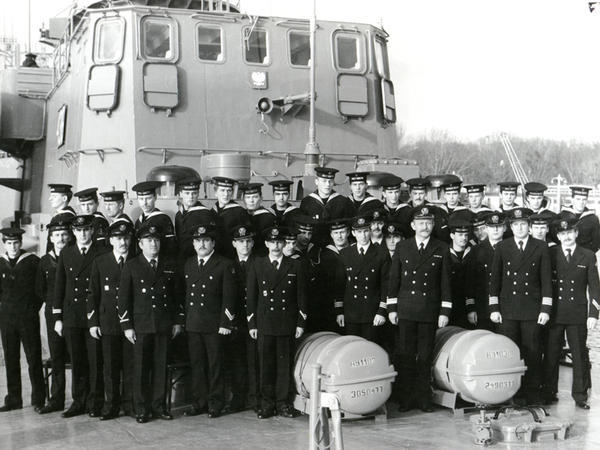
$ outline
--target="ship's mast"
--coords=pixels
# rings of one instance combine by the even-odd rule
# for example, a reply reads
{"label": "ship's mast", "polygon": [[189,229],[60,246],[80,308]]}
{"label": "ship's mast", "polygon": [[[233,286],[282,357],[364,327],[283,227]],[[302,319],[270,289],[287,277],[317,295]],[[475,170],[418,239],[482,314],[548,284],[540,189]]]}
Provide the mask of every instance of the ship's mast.
{"label": "ship's mast", "polygon": [[305,160],[304,175],[309,176],[314,174],[314,169],[318,164],[320,151],[319,146],[316,140],[315,117],[315,102],[316,98],[315,85],[316,53],[316,0],[313,0],[313,12],[310,21],[310,107],[309,130],[309,137],[305,149]]}

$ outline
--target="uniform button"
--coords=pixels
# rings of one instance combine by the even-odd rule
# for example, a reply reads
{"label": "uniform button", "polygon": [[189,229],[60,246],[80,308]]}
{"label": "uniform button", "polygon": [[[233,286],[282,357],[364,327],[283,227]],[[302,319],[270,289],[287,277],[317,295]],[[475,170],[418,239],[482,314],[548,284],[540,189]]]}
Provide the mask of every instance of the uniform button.
{"label": "uniform button", "polygon": [[528,292],[525,292],[525,295],[528,295]]}
{"label": "uniform button", "polygon": [[421,294],[424,296],[426,296],[426,293]]}
{"label": "uniform button", "polygon": [[411,295],[412,293],[414,296],[415,292],[416,291],[411,291]]}
{"label": "uniform button", "polygon": [[514,272],[513,275],[516,276],[517,276],[517,272]]}
{"label": "uniform button", "polygon": [[355,293],[354,298],[357,298],[357,295]]}
{"label": "uniform button", "polygon": [[78,302],[78,299],[76,298],[74,298],[74,302]]}
{"label": "uniform button", "polygon": [[204,306],[204,303],[199,304],[202,306]]}
{"label": "uniform button", "polygon": [[[530,274],[526,272],[525,275],[527,276]],[[516,276],[516,273],[515,274]]]}
{"label": "uniform button", "polygon": [[194,293],[189,294],[192,296],[194,296]]}
{"label": "uniform button", "polygon": [[513,291],[513,295],[516,295],[516,291]]}
{"label": "uniform button", "polygon": [[284,290],[282,290],[282,293],[284,294],[287,292]]}
{"label": "uniform button", "polygon": [[75,290],[77,293],[78,289],[79,288],[74,288],[74,292]]}
{"label": "uniform button", "polygon": [[359,287],[356,285],[354,285],[354,288],[356,289]]}
{"label": "uniform button", "polygon": [[284,307],[281,309],[284,311],[287,309]]}
{"label": "uniform button", "polygon": [[192,302],[189,303],[191,307],[192,306],[195,304]]}
{"label": "uniform button", "polygon": [[428,273],[426,271],[424,275],[427,276],[428,276]]}
{"label": "uniform button", "polygon": [[367,282],[369,278],[367,277],[365,277],[365,279]]}
{"label": "uniform button", "polygon": [[423,283],[424,286],[427,286],[427,283]]}
{"label": "uniform button", "polygon": [[515,281],[512,283],[515,285],[518,283]]}
{"label": "uniform button", "polygon": [[201,294],[201,297],[204,297],[204,294]]}
{"label": "uniform button", "polygon": [[274,311],[274,308],[272,307],[269,309],[272,311]]}
{"label": "uniform button", "polygon": [[205,286],[203,283],[202,288],[206,288],[206,284]]}
{"label": "uniform button", "polygon": [[367,299],[367,295],[365,295],[364,298]]}
{"label": "uniform button", "polygon": [[192,286],[192,288],[195,287],[195,284],[192,284],[191,288]]}
{"label": "uniform button", "polygon": [[156,305],[154,304],[151,306],[154,308],[156,308]]}
{"label": "uniform button", "polygon": [[411,282],[414,284],[416,284],[416,281],[414,280]]}
{"label": "uniform button", "polygon": [[571,280],[572,285],[574,282],[574,280]]}
{"label": "uniform button", "polygon": [[414,271],[413,270],[413,274],[416,274],[418,272]]}
{"label": "uniform button", "polygon": [[167,304],[165,302],[164,307],[167,307]]}
{"label": "uniform button", "polygon": [[106,278],[104,279],[108,281],[110,279],[108,277],[104,277]]}

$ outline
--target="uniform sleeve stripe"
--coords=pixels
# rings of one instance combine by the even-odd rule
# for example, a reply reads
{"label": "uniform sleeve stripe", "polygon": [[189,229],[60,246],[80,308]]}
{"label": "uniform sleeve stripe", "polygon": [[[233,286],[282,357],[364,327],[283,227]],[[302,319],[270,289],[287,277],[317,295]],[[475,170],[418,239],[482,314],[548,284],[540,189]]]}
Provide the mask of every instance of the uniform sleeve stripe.
{"label": "uniform sleeve stripe", "polygon": [[[118,314],[120,320],[123,321],[127,315],[127,311],[126,311],[121,315],[122,314]],[[128,320],[127,318],[126,320]]]}
{"label": "uniform sleeve stripe", "polygon": [[387,305],[386,302],[380,302],[379,307],[382,308],[387,309]]}
{"label": "uniform sleeve stripe", "polygon": [[491,305],[495,305],[499,304],[499,300],[498,297],[490,297],[489,300],[489,304]]}
{"label": "uniform sleeve stripe", "polygon": [[307,318],[307,313],[306,315],[303,311],[299,310],[299,313],[303,319],[304,320],[308,319]]}
{"label": "uniform sleeve stripe", "polygon": [[87,314],[87,319],[90,320],[93,315],[94,315],[95,311],[94,309],[93,311]]}
{"label": "uniform sleeve stripe", "polygon": [[121,319],[120,322],[121,323],[129,322],[129,319]]}
{"label": "uniform sleeve stripe", "polygon": [[337,301],[335,302],[334,303],[334,307],[339,308],[339,307],[343,307],[343,304],[345,304],[341,301]]}
{"label": "uniform sleeve stripe", "polygon": [[452,302],[446,301],[442,301],[441,306],[444,308],[452,308]]}
{"label": "uniform sleeve stripe", "polygon": [[592,300],[592,303],[595,308],[600,311],[600,305],[596,300]]}
{"label": "uniform sleeve stripe", "polygon": [[60,314],[62,313],[62,309],[59,309],[53,308],[52,311],[53,314]]}
{"label": "uniform sleeve stripe", "polygon": [[552,302],[552,298],[548,297],[544,297],[542,300],[542,304],[548,306],[552,306],[553,300]]}
{"label": "uniform sleeve stripe", "polygon": [[475,304],[475,300],[472,298],[467,298],[466,301],[466,305],[473,305]]}
{"label": "uniform sleeve stripe", "polygon": [[232,321],[234,320],[234,315],[231,314],[227,308],[225,309],[225,313],[229,320]]}
{"label": "uniform sleeve stripe", "polygon": [[398,299],[396,298],[387,298],[387,305],[397,304],[398,303]]}
{"label": "uniform sleeve stripe", "polygon": [[252,318],[254,315],[254,313],[253,313],[248,316],[247,317],[247,321],[249,322]]}

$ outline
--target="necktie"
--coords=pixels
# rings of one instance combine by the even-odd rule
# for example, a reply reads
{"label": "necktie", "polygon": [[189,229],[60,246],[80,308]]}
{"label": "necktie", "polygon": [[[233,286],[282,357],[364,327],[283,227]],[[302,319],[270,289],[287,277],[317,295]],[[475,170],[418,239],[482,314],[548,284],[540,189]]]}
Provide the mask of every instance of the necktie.
{"label": "necktie", "polygon": [[199,270],[202,271],[204,264],[204,259],[200,259],[199,262]]}
{"label": "necktie", "polygon": [[150,264],[154,272],[155,270],[156,272],[157,263],[156,259],[151,259]]}
{"label": "necktie", "polygon": [[567,249],[566,250],[566,258],[567,262],[570,262],[572,254],[571,256],[571,249],[569,248]]}
{"label": "necktie", "polygon": [[519,241],[519,248],[520,252],[523,252],[524,251],[523,242],[524,241]]}
{"label": "necktie", "polygon": [[87,248],[86,250],[86,247],[82,247],[80,251],[81,251],[81,255],[84,256],[85,256]]}
{"label": "necktie", "polygon": [[362,246],[359,250],[360,256],[363,257],[365,256],[365,252],[363,247]]}
{"label": "necktie", "polygon": [[278,262],[277,260],[273,260],[272,262],[273,266],[276,271],[278,270]]}
{"label": "necktie", "polygon": [[419,254],[423,254],[424,248],[424,244],[422,241],[419,246]]}
{"label": "necktie", "polygon": [[124,264],[124,260],[123,256],[120,256],[118,262],[120,270],[121,269],[122,269]]}

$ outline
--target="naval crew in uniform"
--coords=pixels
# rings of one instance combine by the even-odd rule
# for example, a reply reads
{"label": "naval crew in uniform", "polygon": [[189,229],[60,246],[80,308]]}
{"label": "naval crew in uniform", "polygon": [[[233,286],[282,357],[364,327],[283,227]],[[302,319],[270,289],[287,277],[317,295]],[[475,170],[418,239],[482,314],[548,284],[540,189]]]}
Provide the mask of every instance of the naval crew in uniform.
{"label": "naval crew in uniform", "polygon": [[130,222],[133,226],[133,222],[129,216],[122,211],[124,211],[125,199],[124,200],[125,191],[106,191],[99,194],[102,197],[107,220],[111,224],[118,220]]}
{"label": "naval crew in uniform", "polygon": [[[73,219],[76,215],[75,209],[68,205],[73,195],[71,188],[73,187],[68,184],[55,184],[57,183],[48,185],[50,189],[49,201],[52,212],[52,217],[62,214],[69,214]],[[46,252],[52,251],[52,244],[48,236],[46,247]]]}
{"label": "naval crew in uniform", "polygon": [[383,205],[381,201],[374,197],[369,193],[367,191],[368,186],[367,179],[369,172],[354,172],[345,174],[349,180],[349,185],[351,193],[349,198],[354,207],[352,217],[360,215],[363,216],[375,210],[379,210],[383,209]]}
{"label": "naval crew in uniform", "polygon": [[18,228],[5,228],[0,230],[4,247],[7,252],[0,257],[0,331],[6,372],[7,394],[4,400],[4,405],[0,407],[0,412],[23,408],[22,395],[20,355],[22,345],[27,360],[29,376],[32,388],[31,403],[37,411],[44,406],[45,392],[42,368],[39,311],[42,304],[35,290],[35,281],[40,259],[35,255],[22,250],[22,236],[24,231]]}
{"label": "naval crew in uniform", "polygon": [[126,262],[135,255],[130,251],[133,232],[133,224],[125,221],[112,223],[108,231],[109,242],[113,251],[97,256],[92,265],[87,302],[87,316],[90,335],[101,342],[103,359],[103,371],[105,398],[104,406],[100,420],[110,420],[118,417],[121,407],[126,415],[133,415],[133,345],[124,337],[117,312],[117,302],[122,270]]}
{"label": "naval crew in uniform", "polygon": [[470,245],[474,246],[482,242],[487,238],[486,225],[486,218],[489,214],[489,212],[480,211],[480,212],[473,215],[471,220],[472,230],[472,237],[470,241]]}
{"label": "naval crew in uniform", "polygon": [[93,230],[94,228],[93,240],[97,245],[108,248],[106,240],[107,238],[107,232],[109,224],[107,219],[102,213],[98,211],[99,201],[97,193],[97,188],[89,188],[75,193],[74,196],[78,198],[79,207],[81,215],[91,215],[93,218]]}
{"label": "naval crew in uniform", "polygon": [[240,205],[232,200],[234,187],[237,181],[233,179],[225,177],[213,177],[212,180],[215,196],[217,200],[213,207],[217,217],[217,221],[218,235],[216,251],[223,256],[233,258],[235,252],[232,246],[230,236],[231,230],[238,225],[246,224],[250,224],[250,218],[247,211]]}
{"label": "naval crew in uniform", "polygon": [[547,243],[548,247],[552,247],[556,245],[556,243],[549,239],[550,233],[550,223],[556,219],[556,215],[550,211],[544,211],[540,213],[535,213],[530,216],[530,225],[531,223],[530,232],[531,236],[537,239]]}
{"label": "naval crew in uniform", "polygon": [[188,343],[191,371],[192,407],[184,413],[188,416],[195,416],[207,411],[209,418],[215,418],[220,416],[225,403],[223,373],[224,347],[225,337],[231,334],[235,317],[237,289],[235,282],[235,270],[232,261],[215,252],[217,232],[213,223],[198,225],[193,235],[193,243],[196,254],[186,261],[184,269],[185,299],[184,303],[185,315],[185,325]]}
{"label": "naval crew in uniform", "polygon": [[579,220],[578,229],[577,244],[590,250],[595,253],[600,249],[600,223],[595,211],[587,208],[587,204],[589,192],[592,188],[584,186],[571,186],[572,203],[570,207],[564,207],[559,216],[562,218],[567,217],[571,214]]}
{"label": "naval crew in uniform", "polygon": [[266,229],[275,225],[277,218],[274,212],[270,209],[266,208],[261,205],[262,201],[262,183],[249,183],[239,186],[242,193],[242,197],[247,211],[250,218],[250,223],[256,232],[255,242],[253,252],[259,256],[264,256],[267,251],[262,238],[262,232]]}
{"label": "naval crew in uniform", "polygon": [[469,211],[475,214],[482,212],[491,212],[492,210],[484,204],[484,200],[485,184],[469,184],[464,186],[465,190],[467,191],[468,207]]}
{"label": "naval crew in uniform", "polygon": [[371,231],[369,217],[359,216],[352,221],[352,233],[357,243],[347,247],[340,252],[340,257],[344,268],[343,289],[340,289],[340,296],[336,301],[337,322],[340,327],[344,327],[346,334],[359,336],[376,343],[381,343],[382,326],[386,323],[387,306],[386,301],[390,259],[386,250],[382,246],[371,243]]}
{"label": "naval crew in uniform", "polygon": [[449,249],[450,253],[451,279],[451,288],[453,303],[449,324],[454,326],[458,326],[464,328],[472,328],[469,323],[467,316],[468,314],[466,304],[466,278],[472,249],[469,245],[469,238],[471,231],[470,222],[462,220],[459,218],[451,218],[449,223],[451,242]]}
{"label": "naval crew in uniform", "polygon": [[396,356],[398,373],[397,383],[400,387],[400,412],[408,411],[415,405],[425,412],[432,412],[430,387],[431,367],[436,329],[447,325],[452,307],[449,250],[446,244],[432,237],[435,216],[427,204],[412,209],[411,226],[416,236],[398,243],[390,268],[387,301],[388,314],[390,322],[397,326]]}
{"label": "naval crew in uniform", "polygon": [[559,245],[550,250],[553,272],[554,300],[552,317],[548,334],[548,340],[544,363],[544,375],[543,394],[546,405],[554,400],[558,389],[559,364],[565,331],[572,358],[573,368],[571,394],[578,408],[587,409],[591,408],[587,402],[588,394],[588,353],[586,349],[587,332],[595,328],[600,308],[600,284],[595,255],[591,251],[576,244],[577,233],[577,218],[558,219],[555,223]]}
{"label": "naval crew in uniform", "polygon": [[468,209],[460,203],[460,193],[462,185],[462,181],[456,176],[455,179],[446,181],[441,187],[446,202],[440,206],[447,212],[449,216],[453,215],[454,213],[461,213],[456,217],[462,220],[469,220],[472,215],[463,215],[466,213],[460,211],[468,211]]}
{"label": "naval crew in uniform", "polygon": [[325,247],[329,242],[326,224],[332,220],[352,217],[355,209],[350,199],[340,194],[334,190],[335,180],[335,175],[338,171],[337,169],[324,167],[316,167],[315,172],[316,176],[315,181],[317,189],[302,200],[300,206],[302,213],[318,222],[315,230],[315,234],[313,242],[320,247]]}
{"label": "naval crew in uniform", "polygon": [[166,213],[159,210],[155,205],[157,198],[156,190],[163,184],[158,181],[147,181],[138,183],[131,188],[137,195],[137,199],[142,212],[133,225],[137,234],[143,224],[159,227],[163,237],[161,244],[161,256],[170,259],[177,257],[177,245],[174,227],[170,217]]}
{"label": "naval crew in uniform", "polygon": [[469,323],[477,329],[482,329],[490,331],[496,331],[496,325],[490,320],[489,297],[489,285],[491,277],[493,260],[495,248],[503,239],[506,227],[505,217],[503,213],[497,212],[488,212],[485,218],[486,238],[478,244],[474,246],[471,255],[466,273],[466,279],[465,283],[466,291],[466,300],[467,316]]}
{"label": "naval crew in uniform", "polygon": [[547,190],[547,186],[541,183],[537,182],[529,182],[524,185],[526,206],[528,208],[535,214],[540,214],[546,212],[553,214],[552,219],[553,221],[556,217],[556,214],[555,214],[547,208],[547,200],[544,196],[545,191]]}
{"label": "naval crew in uniform", "polygon": [[259,419],[271,417],[276,414],[293,418],[296,414],[290,402],[295,343],[293,339],[299,339],[304,332],[307,315],[306,311],[307,299],[306,280],[303,262],[283,256],[282,251],[284,244],[282,229],[276,227],[265,230],[264,237],[269,253],[266,257],[257,257],[248,270],[247,289],[247,317],[250,337],[258,340],[258,347],[260,366],[260,382],[261,404],[257,414]]}
{"label": "naval crew in uniform", "polygon": [[180,299],[181,293],[177,286],[176,263],[160,255],[162,234],[158,226],[148,222],[141,224],[138,234],[138,244],[142,253],[127,261],[122,271],[117,306],[120,324],[125,336],[133,345],[134,358],[133,395],[137,423],[146,423],[152,417],[171,421],[172,415],[165,410],[167,349],[169,340],[183,332],[184,314]]}
{"label": "naval crew in uniform", "polygon": [[405,238],[402,234],[400,224],[395,222],[388,222],[384,228],[384,232],[385,246],[391,258],[392,258],[395,252],[397,244]]}
{"label": "naval crew in uniform", "polygon": [[405,236],[413,236],[415,232],[411,225],[411,219],[412,209],[423,205],[427,205],[431,214],[434,216],[434,222],[433,237],[446,243],[450,243],[449,230],[447,223],[448,218],[446,212],[442,209],[429,203],[426,198],[427,190],[431,185],[430,181],[425,178],[411,178],[405,182],[409,187],[409,191],[410,199],[408,203],[410,208],[403,211],[401,221],[404,225]]}
{"label": "naval crew in uniform", "polygon": [[506,181],[504,182],[498,182],[500,197],[500,204],[498,208],[498,211],[505,213],[515,208],[520,207],[516,203],[517,190],[521,183],[510,181]]}
{"label": "naval crew in uniform", "polygon": [[64,249],[60,254],[57,264],[53,312],[55,319],[55,332],[64,336],[71,359],[72,371],[72,393],[73,403],[62,415],[67,418],[83,414],[87,411],[91,417],[100,417],[104,397],[102,371],[102,357],[100,343],[89,334],[86,313],[86,299],[90,278],[92,263],[97,256],[105,252],[104,248],[97,245],[93,240],[93,219],[90,215],[76,216],[71,225],[76,240],[75,244]]}
{"label": "naval crew in uniform", "polygon": [[293,181],[287,180],[276,180],[269,182],[270,187],[272,185],[274,202],[271,206],[271,210],[275,213],[277,225],[280,226],[291,227],[294,223],[294,218],[300,213],[300,209],[289,202],[291,187],[293,185]]}
{"label": "naval crew in uniform", "polygon": [[50,241],[54,247],[40,259],[35,284],[37,295],[45,305],[45,314],[48,343],[51,365],[51,377],[50,396],[47,404],[37,411],[41,414],[64,410],[65,397],[65,364],[68,357],[64,338],[54,331],[54,317],[52,312],[54,295],[57,260],[62,250],[73,241],[70,224],[73,218],[72,214],[67,213],[55,216],[47,226]]}
{"label": "naval crew in uniform", "polygon": [[387,215],[385,209],[380,209],[376,210],[372,210],[370,213],[370,219],[371,243],[382,246],[384,245],[384,229]]}
{"label": "naval crew in uniform", "polygon": [[499,333],[509,337],[519,346],[527,367],[521,391],[527,404],[535,404],[540,402],[539,388],[541,383],[540,362],[541,355],[540,336],[541,327],[547,324],[552,307],[552,289],[550,257],[547,244],[529,236],[529,209],[517,207],[509,211],[509,219],[513,237],[503,240],[496,248],[493,259],[489,301],[491,314],[490,319],[497,324]]}
{"label": "naval crew in uniform", "polygon": [[389,175],[382,178],[380,182],[384,200],[384,208],[387,212],[388,220],[392,222],[401,223],[401,211],[405,208],[410,208],[407,204],[401,202],[401,186],[403,182],[403,179],[394,175]]}
{"label": "naval crew in uniform", "polygon": [[175,216],[175,232],[178,244],[178,264],[179,262],[182,266],[189,257],[195,255],[192,234],[199,223],[208,223],[212,222],[216,223],[216,213],[211,209],[203,205],[199,200],[199,192],[201,180],[196,178],[186,178],[177,183],[178,192],[181,199],[181,204],[179,210]]}

